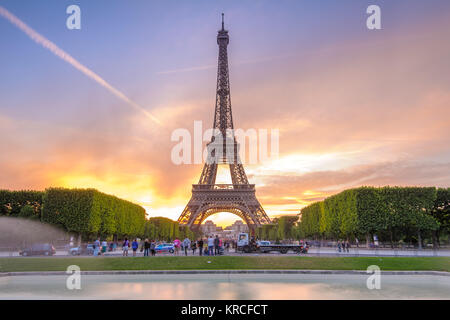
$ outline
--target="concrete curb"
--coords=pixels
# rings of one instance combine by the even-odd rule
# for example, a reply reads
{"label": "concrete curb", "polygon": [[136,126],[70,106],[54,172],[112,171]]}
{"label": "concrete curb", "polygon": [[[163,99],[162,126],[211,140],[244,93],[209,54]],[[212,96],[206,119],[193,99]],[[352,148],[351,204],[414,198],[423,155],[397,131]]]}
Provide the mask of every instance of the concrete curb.
{"label": "concrete curb", "polygon": [[[81,271],[81,275],[163,275],[172,275],[205,274],[287,274],[310,274],[321,275],[367,275],[368,273],[363,270],[116,270],[111,270],[109,271]],[[48,271],[44,272],[6,272],[0,273],[0,277],[23,276],[54,276],[69,275],[64,271]],[[381,275],[421,275],[444,276],[450,276],[450,272],[440,271],[381,271]]]}

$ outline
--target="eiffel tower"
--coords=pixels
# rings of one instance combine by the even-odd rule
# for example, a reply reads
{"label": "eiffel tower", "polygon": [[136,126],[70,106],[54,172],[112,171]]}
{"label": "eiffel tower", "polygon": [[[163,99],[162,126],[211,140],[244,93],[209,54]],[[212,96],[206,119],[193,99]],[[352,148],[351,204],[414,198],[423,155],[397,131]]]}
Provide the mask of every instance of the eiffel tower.
{"label": "eiffel tower", "polygon": [[[189,227],[194,230],[199,228],[202,222],[208,217],[219,212],[229,212],[237,215],[246,223],[252,233],[260,226],[271,222],[255,195],[255,185],[249,183],[239,156],[239,145],[234,135],[231,105],[227,47],[229,43],[228,31],[224,27],[224,15],[222,12],[222,29],[218,31],[217,42],[219,48],[217,81],[216,100],[212,140],[207,145],[208,157],[202,171],[198,184],[192,184],[192,196],[178,220],[179,224]],[[229,164],[232,184],[216,184],[216,179],[218,164]]]}

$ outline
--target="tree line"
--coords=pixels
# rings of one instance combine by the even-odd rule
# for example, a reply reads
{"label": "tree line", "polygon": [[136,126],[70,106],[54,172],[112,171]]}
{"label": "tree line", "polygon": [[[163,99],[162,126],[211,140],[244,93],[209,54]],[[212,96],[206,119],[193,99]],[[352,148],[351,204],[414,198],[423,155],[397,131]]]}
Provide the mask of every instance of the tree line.
{"label": "tree line", "polygon": [[[265,225],[257,229],[257,238],[274,241],[288,239],[301,239],[330,240],[364,238],[368,241],[376,234],[382,242],[417,241],[421,246],[423,237],[431,240],[437,247],[442,239],[448,239],[450,232],[450,188],[418,187],[362,187],[353,189],[349,189],[303,208],[298,215],[283,216],[272,219],[273,224]],[[0,216],[23,217],[59,226],[66,231],[77,234],[85,240],[90,240],[98,236],[105,238],[141,237],[165,241],[171,241],[177,237],[195,239],[202,235],[193,232],[188,228],[179,226],[178,222],[162,217],[158,217],[147,219],[144,208],[128,201],[102,193],[94,189],[76,189],[50,188],[43,191],[18,191],[0,190]]]}
{"label": "tree line", "polygon": [[94,189],[49,188],[44,191],[36,191],[28,190],[20,191],[0,190],[0,216],[18,217],[36,220],[60,227],[65,231],[76,235],[86,241],[99,237],[106,239],[117,239],[138,237],[166,241],[170,241],[176,238],[183,238],[188,237],[192,239],[200,235],[194,233],[188,228],[179,226],[178,222],[162,217],[158,217],[147,219],[145,209],[138,205],[111,195],[105,194]]}
{"label": "tree line", "polygon": [[434,245],[439,246],[441,237],[450,233],[450,188],[420,187],[361,187],[347,190],[310,205],[302,209],[299,216],[299,222],[295,228],[298,238],[328,239],[345,239],[364,238],[368,241],[373,235],[377,235],[380,241],[394,243],[400,241],[405,241],[413,239],[421,246],[424,237],[431,238]]}
{"label": "tree line", "polygon": [[162,217],[152,217],[145,222],[144,231],[143,235],[145,238],[159,240],[168,242],[178,238],[182,240],[186,238],[193,240],[197,239],[201,236],[201,232],[195,232],[191,231],[188,227],[184,226],[179,226],[179,223],[168,218]]}
{"label": "tree line", "polygon": [[271,224],[263,225],[257,229],[256,234],[257,237],[262,240],[268,240],[278,242],[282,240],[291,239],[298,239],[298,233],[296,227],[296,223],[300,217],[297,215],[287,215],[276,218],[273,218]]}

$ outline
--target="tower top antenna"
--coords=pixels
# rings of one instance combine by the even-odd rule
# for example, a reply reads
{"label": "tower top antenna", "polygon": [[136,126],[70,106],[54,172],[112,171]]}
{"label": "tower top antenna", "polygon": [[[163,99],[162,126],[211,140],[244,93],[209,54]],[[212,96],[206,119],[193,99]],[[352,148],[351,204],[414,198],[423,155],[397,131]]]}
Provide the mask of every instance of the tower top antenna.
{"label": "tower top antenna", "polygon": [[224,13],[222,13],[222,30],[224,30]]}

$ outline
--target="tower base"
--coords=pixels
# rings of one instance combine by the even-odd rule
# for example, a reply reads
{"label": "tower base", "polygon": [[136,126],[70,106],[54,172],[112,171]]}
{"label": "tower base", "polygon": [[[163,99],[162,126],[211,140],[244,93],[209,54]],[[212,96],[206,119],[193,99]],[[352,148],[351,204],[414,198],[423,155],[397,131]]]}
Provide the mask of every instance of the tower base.
{"label": "tower base", "polygon": [[246,223],[250,231],[254,231],[257,227],[271,222],[255,195],[255,186],[250,184],[241,184],[237,185],[229,184],[217,184],[211,185],[197,184],[193,185],[192,196],[178,220],[181,226],[187,226],[193,230],[198,230],[205,219],[214,214],[220,212],[229,212],[237,215]]}

